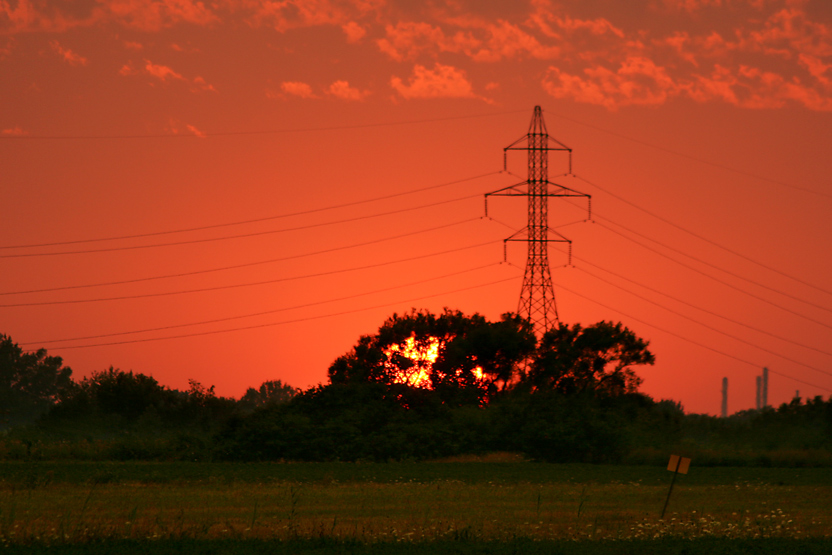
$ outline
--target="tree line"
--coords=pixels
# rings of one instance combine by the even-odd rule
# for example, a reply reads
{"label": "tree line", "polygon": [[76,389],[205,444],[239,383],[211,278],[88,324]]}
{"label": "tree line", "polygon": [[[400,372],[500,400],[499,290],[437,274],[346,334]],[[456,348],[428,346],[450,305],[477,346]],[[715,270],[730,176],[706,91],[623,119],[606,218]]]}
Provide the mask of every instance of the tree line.
{"label": "tree line", "polygon": [[589,326],[560,324],[537,340],[528,322],[511,313],[496,321],[447,309],[438,314],[418,310],[390,316],[374,334],[360,337],[353,348],[330,364],[327,383],[301,391],[275,380],[249,389],[240,400],[217,396],[212,388],[191,380],[187,391],[166,388],[149,376],[110,368],[75,382],[59,357],[49,357],[44,349],[26,354],[6,336],[0,335],[0,414],[8,431],[0,442],[0,457],[31,456],[47,452],[51,441],[72,441],[101,446],[98,458],[251,460],[416,460],[499,451],[521,452],[528,458],[553,462],[616,462],[659,463],[670,448],[695,455],[713,464],[832,464],[832,399],[799,400],[776,409],[738,413],[726,419],[685,414],[678,402],[655,400],[639,391],[638,367],[656,362],[647,342],[620,323],[602,321]]}

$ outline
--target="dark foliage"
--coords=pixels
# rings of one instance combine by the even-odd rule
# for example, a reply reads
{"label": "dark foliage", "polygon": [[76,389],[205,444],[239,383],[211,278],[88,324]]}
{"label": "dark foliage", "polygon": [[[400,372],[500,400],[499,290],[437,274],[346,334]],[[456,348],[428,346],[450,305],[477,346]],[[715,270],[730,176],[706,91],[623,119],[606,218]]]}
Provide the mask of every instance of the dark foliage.
{"label": "dark foliage", "polygon": [[[481,315],[466,316],[460,312],[446,309],[439,315],[417,310],[401,316],[395,314],[386,321],[374,336],[363,336],[349,353],[339,358],[330,366],[328,374],[331,384],[376,383],[391,386],[399,384],[414,386],[408,389],[430,388],[433,397],[438,397],[442,403],[459,406],[483,403],[488,396],[505,389],[516,375],[519,365],[534,353],[535,339],[528,323],[513,314],[505,314],[499,322],[489,322]],[[416,360],[405,355],[408,349],[427,354],[432,347],[436,349],[436,361]],[[401,388],[402,402],[408,401],[411,393]],[[419,375],[428,376],[424,382],[416,384]],[[480,369],[485,379],[478,379],[475,372]]]}
{"label": "dark foliage", "polygon": [[74,386],[71,377],[71,369],[63,366],[61,357],[47,356],[46,348],[33,352],[25,352],[7,336],[0,334],[0,428],[10,425],[18,425],[32,421],[45,412]]}
{"label": "dark foliage", "polygon": [[214,394],[213,387],[206,388],[198,382],[190,380],[190,389],[186,392],[170,389],[159,384],[154,378],[138,373],[126,372],[111,367],[106,371],[96,372],[74,385],[42,421],[41,426],[47,429],[58,428],[64,431],[74,428],[82,432],[109,433],[128,431],[143,431],[157,433],[164,430],[181,430],[191,428],[209,430],[230,417],[235,408],[235,400],[218,397]]}
{"label": "dark foliage", "polygon": [[639,338],[622,324],[603,321],[585,328],[578,324],[571,326],[562,323],[556,328],[549,330],[542,338],[527,379],[536,389],[558,391],[565,394],[588,392],[615,395],[636,392],[641,381],[633,369],[634,365],[654,364],[656,358],[647,348],[649,343]]}

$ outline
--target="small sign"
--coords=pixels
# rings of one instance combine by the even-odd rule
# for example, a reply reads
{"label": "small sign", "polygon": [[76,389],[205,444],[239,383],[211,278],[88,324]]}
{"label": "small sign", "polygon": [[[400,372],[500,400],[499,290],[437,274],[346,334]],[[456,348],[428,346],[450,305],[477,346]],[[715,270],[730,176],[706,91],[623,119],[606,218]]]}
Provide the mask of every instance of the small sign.
{"label": "small sign", "polygon": [[672,472],[676,472],[682,474],[687,474],[688,472],[691,460],[690,458],[681,457],[677,455],[671,455],[667,470]]}
{"label": "small sign", "polygon": [[670,486],[665,504],[661,514],[661,519],[664,519],[669,502],[672,493],[676,478],[678,474],[687,474],[691,460],[690,458],[681,457],[677,455],[671,455],[667,469],[667,470],[674,473]]}

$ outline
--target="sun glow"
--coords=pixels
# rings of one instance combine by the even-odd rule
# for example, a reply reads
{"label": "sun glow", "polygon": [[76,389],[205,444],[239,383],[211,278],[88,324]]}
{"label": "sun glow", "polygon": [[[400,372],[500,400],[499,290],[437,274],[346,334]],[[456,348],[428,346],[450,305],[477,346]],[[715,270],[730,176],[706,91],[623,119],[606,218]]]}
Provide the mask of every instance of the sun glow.
{"label": "sun glow", "polygon": [[[420,346],[417,342],[415,336],[411,336],[402,345],[392,345],[384,352],[390,360],[394,354],[398,353],[412,361],[414,365],[406,369],[401,369],[391,362],[387,362],[386,366],[394,372],[394,382],[421,388],[431,388],[430,371],[439,354],[440,340],[432,336],[428,338],[428,343]],[[477,381],[483,380],[483,369],[477,365],[472,371]]]}

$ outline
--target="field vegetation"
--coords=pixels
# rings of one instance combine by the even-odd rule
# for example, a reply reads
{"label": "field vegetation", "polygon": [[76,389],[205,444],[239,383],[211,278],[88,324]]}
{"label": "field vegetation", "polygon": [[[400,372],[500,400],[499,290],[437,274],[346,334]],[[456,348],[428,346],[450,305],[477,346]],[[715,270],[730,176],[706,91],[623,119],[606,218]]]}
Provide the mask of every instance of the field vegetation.
{"label": "field vegetation", "polygon": [[6,462],[0,465],[0,541],[6,545],[43,545],[127,541],[327,541],[341,546],[392,543],[434,544],[438,542],[510,543],[518,538],[548,542],[592,540],[597,542],[659,540],[831,538],[832,532],[832,477],[826,469],[743,468],[692,468],[690,474],[678,478],[665,520],[659,519],[672,474],[657,467],[513,462],[333,463],[38,463],[33,465]]}

